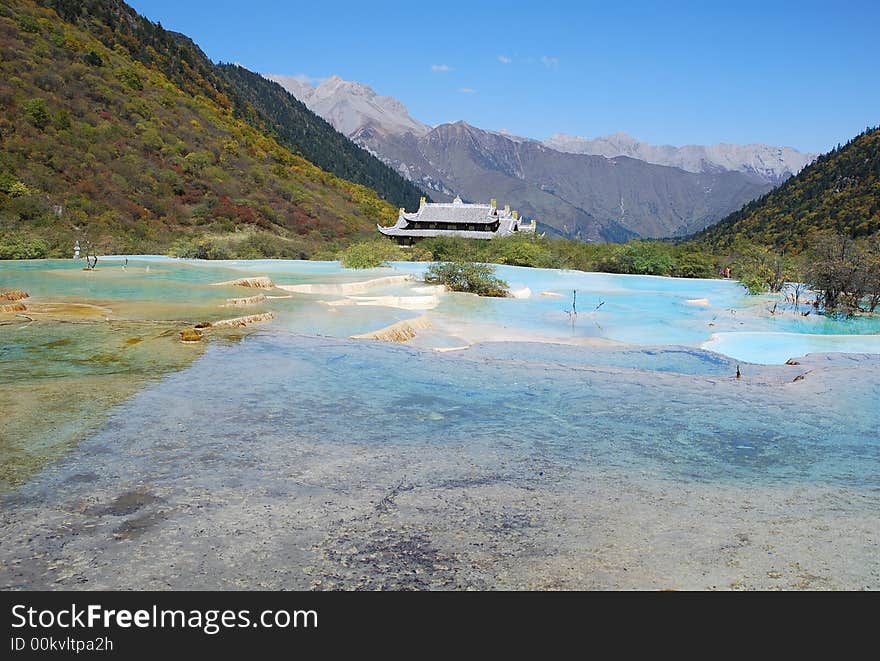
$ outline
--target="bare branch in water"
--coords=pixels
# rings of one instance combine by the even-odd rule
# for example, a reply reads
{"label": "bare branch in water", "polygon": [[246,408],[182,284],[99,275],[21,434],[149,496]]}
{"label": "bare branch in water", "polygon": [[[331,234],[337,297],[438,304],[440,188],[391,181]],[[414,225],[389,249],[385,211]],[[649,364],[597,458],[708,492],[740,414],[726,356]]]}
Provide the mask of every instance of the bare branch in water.
{"label": "bare branch in water", "polygon": [[577,290],[573,290],[573,296],[571,310],[566,310],[566,312],[569,316],[572,322],[573,323],[577,315],[576,302]]}

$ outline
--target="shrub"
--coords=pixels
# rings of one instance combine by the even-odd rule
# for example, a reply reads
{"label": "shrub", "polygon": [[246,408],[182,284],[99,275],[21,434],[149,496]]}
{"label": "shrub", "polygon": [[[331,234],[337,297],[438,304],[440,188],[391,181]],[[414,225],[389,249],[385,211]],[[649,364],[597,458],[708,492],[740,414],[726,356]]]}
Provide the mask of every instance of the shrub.
{"label": "shrub", "polygon": [[13,198],[21,197],[30,194],[30,191],[25,184],[17,179],[11,173],[2,173],[0,176],[0,192],[4,193],[10,197]]}
{"label": "shrub", "polygon": [[[794,280],[798,278],[796,263],[784,254],[769,246],[755,244],[745,241],[739,240],[735,242],[727,261],[733,266],[734,274],[747,289],[751,290],[757,288],[760,282],[760,291],[778,292],[782,290],[786,282]],[[751,283],[751,289],[747,283]]]}
{"label": "shrub", "polygon": [[16,181],[10,185],[7,192],[9,196],[14,198],[23,196],[29,194],[30,192],[26,185],[19,181]]}
{"label": "shrub", "polygon": [[90,50],[83,58],[86,64],[90,66],[97,67],[103,66],[103,60],[100,54],[94,50]]}
{"label": "shrub", "polygon": [[199,240],[184,239],[178,240],[169,251],[170,255],[183,258],[192,259],[203,259],[207,260],[216,259],[229,259],[230,256],[223,246],[216,241],[209,238],[197,239]]}
{"label": "shrub", "polygon": [[675,277],[692,278],[711,278],[717,275],[717,266],[714,258],[710,255],[699,252],[685,252],[677,257],[674,272]]}
{"label": "shrub", "polygon": [[36,259],[45,257],[48,251],[48,247],[45,242],[40,239],[28,239],[21,237],[0,237],[0,259]]}
{"label": "shrub", "polygon": [[426,239],[418,244],[420,248],[431,252],[434,260],[441,261],[473,261],[478,258],[478,243],[482,243],[481,241],[465,239],[457,236],[443,236],[439,237]]}
{"label": "shrub", "polygon": [[12,219],[21,222],[35,221],[45,217],[49,211],[49,207],[45,197],[37,194],[30,190],[26,193],[19,195],[12,195],[20,190],[19,186],[11,187],[10,198],[5,204],[3,208],[3,216],[8,219]]}
{"label": "shrub", "polygon": [[116,73],[117,77],[129,87],[133,90],[139,91],[143,90],[144,86],[142,81],[138,74],[132,69],[128,68],[118,69]]}
{"label": "shrub", "polygon": [[410,248],[408,256],[409,261],[414,261],[421,262],[434,260],[434,256],[430,251],[419,246],[414,246]]}
{"label": "shrub", "polygon": [[559,266],[559,259],[552,253],[550,249],[534,237],[511,236],[498,240],[496,245],[500,250],[499,261],[509,265],[539,268],[554,268]]}
{"label": "shrub", "polygon": [[36,33],[40,31],[40,26],[35,17],[30,15],[20,15],[17,20],[19,31],[30,33]]}
{"label": "shrub", "polygon": [[71,128],[72,124],[71,120],[70,115],[66,110],[62,109],[57,113],[53,117],[53,123],[56,128],[62,131],[66,130]]}
{"label": "shrub", "polygon": [[495,269],[491,265],[463,262],[438,262],[428,267],[424,277],[426,283],[443,285],[453,291],[472,293],[482,296],[497,297],[508,296],[508,284],[495,276]]}
{"label": "shrub", "polygon": [[741,275],[738,282],[745,288],[750,295],[759,295],[768,291],[767,278],[767,274],[755,271]]}
{"label": "shrub", "polygon": [[622,273],[646,275],[670,275],[675,267],[675,263],[668,246],[657,242],[637,241],[628,242],[622,252],[616,257]]}
{"label": "shrub", "polygon": [[815,293],[826,314],[848,316],[864,311],[875,312],[880,302],[880,234],[868,240],[855,241],[846,235],[832,232],[823,232],[812,237],[809,264],[806,270],[806,282]]}
{"label": "shrub", "polygon": [[165,144],[159,132],[154,128],[150,127],[144,131],[141,137],[141,144],[148,150],[154,152],[160,152]]}
{"label": "shrub", "polygon": [[183,160],[183,165],[184,169],[187,173],[196,175],[200,173],[213,162],[213,155],[205,151],[195,151],[187,154]]}
{"label": "shrub", "polygon": [[40,98],[34,98],[25,102],[22,107],[24,113],[26,117],[33,125],[42,130],[47,126],[50,120],[50,115],[44,100]]}
{"label": "shrub", "polygon": [[340,253],[338,258],[344,268],[359,269],[375,268],[383,265],[388,261],[399,260],[403,258],[401,250],[395,245],[386,240],[380,240],[353,244]]}

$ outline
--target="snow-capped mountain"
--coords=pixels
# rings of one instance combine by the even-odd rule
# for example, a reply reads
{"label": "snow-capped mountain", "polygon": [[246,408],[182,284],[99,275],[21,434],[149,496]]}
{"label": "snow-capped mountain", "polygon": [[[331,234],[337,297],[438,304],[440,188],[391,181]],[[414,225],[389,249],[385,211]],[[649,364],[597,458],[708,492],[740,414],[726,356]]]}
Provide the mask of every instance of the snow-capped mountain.
{"label": "snow-capped mountain", "polygon": [[296,77],[268,73],[265,77],[278,83],[314,112],[329,122],[340,132],[355,140],[360,132],[367,129],[383,134],[401,134],[409,132],[420,137],[429,131],[430,127],[412,118],[403,104],[393,97],[380,96],[369,86],[356,82],[346,81],[334,75],[314,86]]}
{"label": "snow-capped mountain", "polygon": [[292,76],[267,75],[344,134],[438,200],[451,199],[457,194],[470,200],[502,199],[530,217],[536,217],[544,232],[591,241],[620,241],[633,236],[652,237],[682,236],[706,227],[782,182],[815,158],[788,148],[759,145],[729,145],[674,147],[649,145],[623,134],[590,140],[558,134],[544,142],[512,135],[505,131],[489,131],[458,122],[431,127],[413,118],[400,100],[376,94],[369,86],[332,76],[316,86]]}
{"label": "snow-capped mountain", "polygon": [[740,145],[723,143],[708,146],[692,145],[677,147],[666,145],[654,145],[640,141],[625,133],[617,133],[592,139],[558,133],[543,142],[547,146],[561,152],[604,156],[608,158],[627,156],[651,163],[670,166],[697,173],[721,170],[737,171],[755,174],[771,183],[777,184],[797,173],[816,158],[817,154],[803,153],[792,148],[759,144]]}

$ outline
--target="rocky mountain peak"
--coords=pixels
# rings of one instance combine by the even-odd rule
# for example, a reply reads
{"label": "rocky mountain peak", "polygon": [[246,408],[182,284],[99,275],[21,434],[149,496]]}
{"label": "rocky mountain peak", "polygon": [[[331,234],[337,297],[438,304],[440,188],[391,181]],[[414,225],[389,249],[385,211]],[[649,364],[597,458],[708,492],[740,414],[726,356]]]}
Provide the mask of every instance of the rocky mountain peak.
{"label": "rocky mountain peak", "polygon": [[409,133],[420,136],[428,132],[430,127],[412,118],[404,104],[392,97],[378,95],[372,88],[359,82],[347,81],[335,75],[323,80],[316,86],[298,77],[273,74],[267,74],[266,77],[278,83],[307,106],[311,110],[331,123],[337,130],[350,137],[354,138],[365,131],[375,134],[393,135]]}

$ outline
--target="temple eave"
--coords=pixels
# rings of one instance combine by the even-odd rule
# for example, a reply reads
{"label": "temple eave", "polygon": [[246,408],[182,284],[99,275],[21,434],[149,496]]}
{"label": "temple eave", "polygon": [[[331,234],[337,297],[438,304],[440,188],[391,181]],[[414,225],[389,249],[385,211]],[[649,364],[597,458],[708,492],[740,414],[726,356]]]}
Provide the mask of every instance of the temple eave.
{"label": "temple eave", "polygon": [[432,229],[402,229],[391,227],[379,227],[380,231],[384,236],[419,238],[429,238],[443,236],[457,236],[465,238],[490,239],[494,237],[503,235],[503,233],[496,231],[464,230]]}

